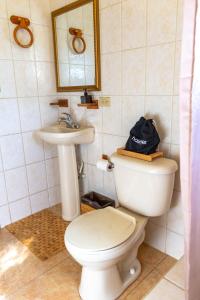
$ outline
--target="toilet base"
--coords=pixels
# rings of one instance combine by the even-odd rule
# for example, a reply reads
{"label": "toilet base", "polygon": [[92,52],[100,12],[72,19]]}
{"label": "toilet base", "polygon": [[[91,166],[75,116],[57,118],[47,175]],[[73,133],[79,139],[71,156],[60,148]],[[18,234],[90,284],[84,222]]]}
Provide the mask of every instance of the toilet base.
{"label": "toilet base", "polygon": [[130,284],[136,280],[139,275],[141,271],[141,265],[137,257],[138,249],[144,239],[144,231],[142,235],[134,246],[134,249],[131,249],[127,254],[118,264],[114,264],[104,269],[99,269],[91,268],[83,266],[82,271],[81,280],[79,290],[80,297],[84,300],[114,300],[118,298]]}
{"label": "toilet base", "polygon": [[[124,281],[121,277],[117,265],[115,265],[107,269],[103,270],[93,270],[83,267],[82,272],[81,281],[79,291],[82,300],[112,300],[117,299],[130,284],[136,280],[139,275],[141,271],[141,265],[138,259],[136,259],[130,268],[130,271],[124,277]],[[134,273],[132,273],[133,271],[134,269]]]}

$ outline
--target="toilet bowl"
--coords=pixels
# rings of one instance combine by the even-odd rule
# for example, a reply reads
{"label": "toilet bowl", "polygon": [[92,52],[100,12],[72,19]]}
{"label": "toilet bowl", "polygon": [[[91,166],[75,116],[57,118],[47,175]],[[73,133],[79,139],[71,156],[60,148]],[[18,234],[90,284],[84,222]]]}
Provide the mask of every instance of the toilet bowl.
{"label": "toilet bowl", "polygon": [[117,208],[108,207],[103,209],[90,212],[76,218],[67,228],[65,234],[65,245],[71,255],[82,267],[82,272],[79,290],[80,295],[83,300],[114,300],[138,277],[141,271],[141,266],[137,257],[138,249],[145,237],[145,227],[149,216],[159,216],[165,213],[169,209],[173,190],[174,180],[174,176],[177,169],[177,164],[172,160],[162,158],[158,159],[151,163],[115,154],[111,156],[115,167],[114,174],[118,199],[121,206]]}
{"label": "toilet bowl", "polygon": [[[116,209],[111,207],[87,213],[78,218],[68,226],[65,235],[65,244],[69,252],[78,263],[83,266],[79,292],[82,299],[93,299],[98,300],[116,299],[124,290],[127,286],[137,278],[141,271],[141,267],[137,257],[137,251],[144,239],[144,228],[147,222],[147,218],[133,213],[125,209],[121,208]],[[96,240],[92,239],[95,235]],[[79,234],[74,233],[79,232]]]}

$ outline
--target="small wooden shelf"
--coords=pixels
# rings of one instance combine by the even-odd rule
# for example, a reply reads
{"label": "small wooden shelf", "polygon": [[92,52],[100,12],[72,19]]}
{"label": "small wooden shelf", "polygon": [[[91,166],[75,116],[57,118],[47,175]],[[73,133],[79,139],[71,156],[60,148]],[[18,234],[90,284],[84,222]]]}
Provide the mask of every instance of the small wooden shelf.
{"label": "small wooden shelf", "polygon": [[153,160],[156,158],[161,157],[163,157],[163,152],[156,152],[152,154],[147,155],[135,152],[125,150],[124,148],[118,148],[117,151],[118,154],[130,157],[139,159],[151,162]]}
{"label": "small wooden shelf", "polygon": [[79,103],[78,106],[81,107],[86,107],[88,109],[99,109],[98,100],[93,100],[93,102],[91,103]]}
{"label": "small wooden shelf", "polygon": [[67,107],[68,107],[68,99],[58,99],[57,102],[53,102],[49,104],[52,106]]}

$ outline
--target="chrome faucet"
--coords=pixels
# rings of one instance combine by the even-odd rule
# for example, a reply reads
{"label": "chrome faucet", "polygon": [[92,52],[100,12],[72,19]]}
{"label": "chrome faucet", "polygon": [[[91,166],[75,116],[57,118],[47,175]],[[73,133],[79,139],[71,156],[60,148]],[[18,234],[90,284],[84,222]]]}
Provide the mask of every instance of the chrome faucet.
{"label": "chrome faucet", "polygon": [[60,125],[63,121],[66,125],[66,127],[71,128],[77,129],[81,127],[80,126],[78,123],[75,123],[71,115],[72,114],[67,113],[63,113],[61,114],[66,116],[64,117],[60,117],[58,121]]}

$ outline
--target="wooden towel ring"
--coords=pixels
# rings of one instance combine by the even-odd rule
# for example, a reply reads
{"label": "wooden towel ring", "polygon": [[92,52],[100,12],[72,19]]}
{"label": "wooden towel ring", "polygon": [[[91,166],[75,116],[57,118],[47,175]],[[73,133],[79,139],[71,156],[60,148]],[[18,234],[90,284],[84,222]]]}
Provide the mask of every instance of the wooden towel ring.
{"label": "wooden towel ring", "polygon": [[[20,17],[18,16],[14,16],[14,15],[10,17],[10,19],[12,23],[17,25],[14,30],[13,35],[15,41],[20,47],[24,48],[28,48],[32,46],[34,40],[32,31],[27,27],[30,25],[30,20],[27,18]],[[23,44],[18,40],[17,35],[18,31],[20,30],[22,29],[28,32],[30,36],[30,40],[28,44]]]}
{"label": "wooden towel ring", "polygon": [[[81,54],[85,52],[86,48],[86,44],[84,39],[82,35],[83,35],[82,30],[80,29],[74,28],[70,27],[72,28],[69,28],[69,33],[74,36],[72,42],[72,46],[74,50],[77,54]],[[76,40],[81,40],[83,46],[81,50],[79,50],[77,49],[75,44],[76,42]]]}

